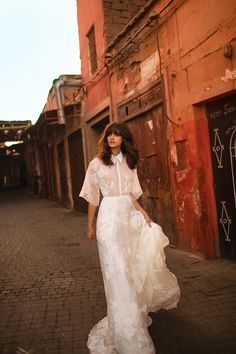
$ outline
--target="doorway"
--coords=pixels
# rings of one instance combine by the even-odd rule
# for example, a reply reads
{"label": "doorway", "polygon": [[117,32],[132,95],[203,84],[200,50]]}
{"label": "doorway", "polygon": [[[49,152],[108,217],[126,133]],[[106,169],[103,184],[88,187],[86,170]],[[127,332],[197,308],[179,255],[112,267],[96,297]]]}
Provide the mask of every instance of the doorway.
{"label": "doorway", "polygon": [[74,207],[75,210],[83,212],[87,212],[87,203],[84,199],[79,197],[79,194],[82,187],[85,175],[84,162],[83,147],[82,140],[82,136],[81,129],[72,134],[68,138],[68,142],[70,161],[71,176],[72,186],[72,192]]}
{"label": "doorway", "polygon": [[144,192],[141,198],[142,204],[154,221],[161,225],[164,231],[170,239],[171,243],[176,243],[175,237],[174,226],[173,207],[171,197],[171,188],[169,172],[167,139],[166,136],[166,124],[164,118],[163,107],[162,104],[155,108],[144,113],[140,116],[128,121],[129,126],[133,134],[139,149],[140,159],[138,171],[143,191]]}
{"label": "doorway", "polygon": [[219,232],[221,256],[228,258],[236,258],[236,93],[226,98],[212,102],[207,105],[208,123],[211,147],[212,166],[213,168],[214,184],[217,212],[217,219]]}
{"label": "doorway", "polygon": [[64,207],[68,207],[69,203],[68,189],[67,178],[65,161],[65,157],[64,142],[62,142],[57,145],[58,153],[58,159],[60,176],[61,194],[61,202]]}

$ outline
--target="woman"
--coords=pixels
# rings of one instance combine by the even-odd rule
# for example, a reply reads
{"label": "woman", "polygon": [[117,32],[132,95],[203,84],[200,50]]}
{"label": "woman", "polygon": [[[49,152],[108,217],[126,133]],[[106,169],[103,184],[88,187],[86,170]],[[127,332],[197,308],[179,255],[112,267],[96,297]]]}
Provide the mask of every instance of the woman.
{"label": "woman", "polygon": [[[137,201],[142,193],[136,170],[138,159],[138,152],[126,123],[110,123],[106,128],[99,142],[99,153],[89,164],[80,196],[88,201],[88,216],[87,235],[90,241],[97,239],[107,303],[107,316],[94,327],[89,336],[88,345],[91,354],[155,354],[155,349],[147,329],[151,322],[148,313],[162,308],[169,309],[176,307],[179,300],[180,293],[176,277],[166,268],[164,248],[169,243],[168,238],[164,235],[160,226],[154,223],[146,212]],[[96,236],[93,224],[97,206],[99,205],[100,191],[103,197],[99,210],[97,219]]]}

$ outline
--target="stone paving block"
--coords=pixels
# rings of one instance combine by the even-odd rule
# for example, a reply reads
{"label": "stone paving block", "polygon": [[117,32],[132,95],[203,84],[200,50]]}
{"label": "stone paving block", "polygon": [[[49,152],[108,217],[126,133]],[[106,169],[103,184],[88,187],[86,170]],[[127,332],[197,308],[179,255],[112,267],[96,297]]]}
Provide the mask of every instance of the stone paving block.
{"label": "stone paving block", "polygon": [[[2,192],[0,196],[0,240],[0,304],[1,308],[0,323],[0,354],[20,354],[20,348],[33,354],[89,354],[86,345],[88,333],[94,324],[106,315],[106,304],[97,248],[85,239],[86,216],[58,207],[54,202],[39,199],[24,191]],[[236,330],[236,263],[225,259],[206,260],[188,252],[169,247],[166,250],[168,267],[178,276],[182,294],[178,308],[171,311],[161,311],[152,315],[153,323],[150,328],[150,333],[159,354],[236,354],[235,334]]]}

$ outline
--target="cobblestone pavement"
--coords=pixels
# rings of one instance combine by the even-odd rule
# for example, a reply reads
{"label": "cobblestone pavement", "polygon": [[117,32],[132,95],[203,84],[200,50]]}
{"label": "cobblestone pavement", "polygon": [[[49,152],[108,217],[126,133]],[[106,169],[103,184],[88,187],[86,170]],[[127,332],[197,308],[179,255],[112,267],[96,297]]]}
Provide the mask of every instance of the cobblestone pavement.
{"label": "cobblestone pavement", "polygon": [[[88,333],[92,326],[107,313],[96,245],[89,244],[85,236],[86,216],[57,206],[54,202],[39,199],[24,191],[0,192],[0,341],[0,354],[87,354],[86,343]],[[182,293],[182,297],[178,308],[171,311],[162,311],[152,316],[153,320],[150,332],[156,346],[158,354],[231,354],[236,353],[236,263],[225,260],[204,260],[189,253],[168,247],[166,251],[168,266],[178,277]]]}

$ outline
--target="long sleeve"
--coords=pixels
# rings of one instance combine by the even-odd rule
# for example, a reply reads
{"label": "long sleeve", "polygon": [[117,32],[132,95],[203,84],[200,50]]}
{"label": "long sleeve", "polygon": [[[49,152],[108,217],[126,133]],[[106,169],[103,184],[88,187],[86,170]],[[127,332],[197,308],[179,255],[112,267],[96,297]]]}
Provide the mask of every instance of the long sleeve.
{"label": "long sleeve", "polygon": [[83,185],[80,193],[79,196],[83,198],[93,205],[98,206],[99,204],[100,196],[100,192],[98,179],[96,173],[95,165],[96,161],[92,160],[89,164],[85,177]]}
{"label": "long sleeve", "polygon": [[133,200],[137,200],[141,195],[143,193],[139,180],[137,172],[137,169],[134,169],[133,182],[131,194],[131,196]]}

